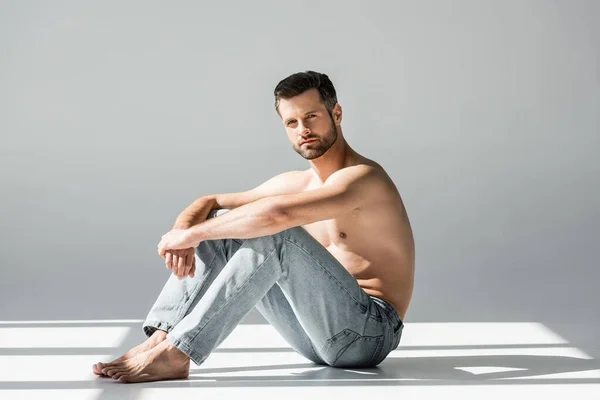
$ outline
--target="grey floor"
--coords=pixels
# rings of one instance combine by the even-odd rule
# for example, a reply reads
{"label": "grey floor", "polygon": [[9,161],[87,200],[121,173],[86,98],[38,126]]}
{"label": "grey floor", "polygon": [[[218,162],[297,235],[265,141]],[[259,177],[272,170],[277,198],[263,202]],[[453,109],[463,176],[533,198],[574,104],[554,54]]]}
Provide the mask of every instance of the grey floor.
{"label": "grey floor", "polygon": [[223,396],[247,396],[256,394],[262,398],[330,398],[338,395],[353,398],[368,396],[407,396],[422,399],[446,397],[467,399],[502,398],[509,396],[556,396],[561,394],[579,399],[597,399],[600,392],[600,360],[541,322],[411,322],[406,324],[400,347],[394,351],[378,367],[365,369],[341,369],[316,365],[294,352],[270,325],[251,321],[260,317],[254,310],[201,366],[193,364],[189,379],[124,385],[109,378],[100,378],[92,374],[91,365],[98,361],[109,361],[144,339],[140,329],[142,320],[102,320],[0,321],[0,399],[151,399],[168,396],[184,399],[208,395]]}

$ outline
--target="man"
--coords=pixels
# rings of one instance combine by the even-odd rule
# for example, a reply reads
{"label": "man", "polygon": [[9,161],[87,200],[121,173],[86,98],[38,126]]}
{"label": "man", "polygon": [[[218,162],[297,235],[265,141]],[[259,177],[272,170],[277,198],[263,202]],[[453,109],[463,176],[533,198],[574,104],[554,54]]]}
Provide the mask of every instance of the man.
{"label": "man", "polygon": [[344,139],[341,128],[342,112],[334,87],[327,75],[308,70],[285,78],[275,88],[275,105],[294,150],[310,162],[307,170],[285,172],[246,192],[202,196],[179,215],[172,230],[163,236],[157,250],[172,273],[143,324],[147,340],[112,362],[93,364],[94,373],[125,382],[140,382],[189,377],[190,360],[200,365],[254,306],[297,352],[316,363],[336,367],[371,367],[380,363],[399,343],[405,317],[413,291],[415,251],[412,230],[402,200],[393,182],[380,165],[354,151]]}

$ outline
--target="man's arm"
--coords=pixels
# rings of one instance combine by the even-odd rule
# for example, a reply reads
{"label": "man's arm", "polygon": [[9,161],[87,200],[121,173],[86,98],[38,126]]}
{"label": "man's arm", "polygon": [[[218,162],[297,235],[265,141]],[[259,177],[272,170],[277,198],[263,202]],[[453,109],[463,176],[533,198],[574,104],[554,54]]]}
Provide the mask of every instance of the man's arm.
{"label": "man's arm", "polygon": [[361,165],[340,170],[330,176],[323,186],[313,190],[290,194],[284,194],[265,197],[239,207],[217,217],[196,225],[190,228],[191,235],[198,241],[228,238],[236,238],[245,239],[265,236],[277,233],[295,226],[303,225],[322,220],[333,219],[349,212],[362,205],[367,200],[365,194],[372,190],[375,180],[372,175],[376,173],[372,167]]}
{"label": "man's arm", "polygon": [[367,165],[358,165],[339,170],[332,174],[320,188],[296,194],[276,196],[273,200],[274,213],[284,229],[291,227],[310,224],[318,221],[334,219],[350,213],[357,208],[362,207],[365,203],[374,201],[381,192],[381,181],[375,168]]}
{"label": "man's arm", "polygon": [[192,226],[205,221],[212,210],[217,209],[234,209],[262,198],[276,195],[294,193],[302,191],[305,184],[306,176],[303,171],[288,171],[271,178],[253,189],[243,192],[228,193],[203,196],[197,199],[181,212],[177,218],[173,227],[175,229],[186,229]]}
{"label": "man's arm", "polygon": [[209,214],[214,208],[214,198],[204,196],[195,200],[178,215],[174,224],[173,229],[186,229],[202,221],[206,220]]}

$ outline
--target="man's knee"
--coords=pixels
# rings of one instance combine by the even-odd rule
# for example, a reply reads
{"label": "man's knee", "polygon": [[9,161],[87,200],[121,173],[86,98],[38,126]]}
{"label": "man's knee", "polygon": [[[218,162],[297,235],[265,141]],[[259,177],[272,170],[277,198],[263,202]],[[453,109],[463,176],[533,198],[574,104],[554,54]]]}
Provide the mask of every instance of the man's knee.
{"label": "man's knee", "polygon": [[230,209],[226,209],[225,208],[221,209],[214,209],[210,211],[208,216],[207,219],[209,219],[215,217],[216,217],[229,211],[230,211]]}

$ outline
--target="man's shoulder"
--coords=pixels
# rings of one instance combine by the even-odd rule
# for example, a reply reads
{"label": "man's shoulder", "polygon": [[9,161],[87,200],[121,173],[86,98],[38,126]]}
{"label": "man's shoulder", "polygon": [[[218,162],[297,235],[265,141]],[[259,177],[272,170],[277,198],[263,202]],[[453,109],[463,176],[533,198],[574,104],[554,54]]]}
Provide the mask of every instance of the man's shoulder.
{"label": "man's shoulder", "polygon": [[376,183],[377,181],[381,181],[382,175],[386,172],[376,165],[361,163],[340,169],[331,174],[327,179],[325,183],[332,184],[346,184],[362,182],[363,183]]}
{"label": "man's shoulder", "polygon": [[399,194],[398,190],[390,176],[387,173],[378,163],[373,164],[369,163],[367,164],[359,164],[341,169],[337,171],[328,178],[326,184],[342,185],[349,189],[351,188],[357,190],[367,197],[376,197],[380,199],[387,199],[396,198]]}

